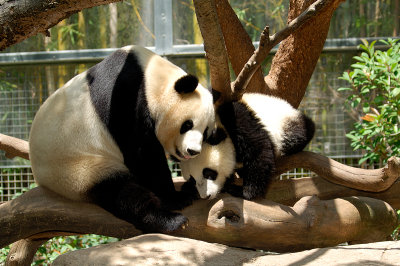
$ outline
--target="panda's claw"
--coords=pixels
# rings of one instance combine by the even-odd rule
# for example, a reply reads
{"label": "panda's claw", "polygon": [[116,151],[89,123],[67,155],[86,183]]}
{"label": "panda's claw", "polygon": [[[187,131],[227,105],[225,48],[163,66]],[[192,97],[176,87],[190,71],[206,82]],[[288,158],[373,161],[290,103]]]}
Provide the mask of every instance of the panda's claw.
{"label": "panda's claw", "polygon": [[187,229],[185,228],[189,226],[189,220],[186,221],[181,225],[181,229],[183,230]]}

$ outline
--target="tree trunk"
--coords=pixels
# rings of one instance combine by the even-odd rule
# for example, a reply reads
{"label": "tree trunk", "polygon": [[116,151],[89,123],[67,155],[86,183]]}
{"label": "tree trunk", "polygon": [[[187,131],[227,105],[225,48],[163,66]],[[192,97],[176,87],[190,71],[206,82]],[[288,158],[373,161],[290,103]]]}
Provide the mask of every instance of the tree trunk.
{"label": "tree trunk", "polygon": [[[342,0],[331,1],[331,5],[316,16],[309,20],[302,28],[298,30],[282,42],[272,62],[270,73],[265,78],[270,94],[286,99],[291,105],[297,108],[304,96],[306,89],[322,50],[327,36],[332,15]],[[288,18],[288,22],[292,21],[304,10],[315,1],[301,1],[291,0]]]}

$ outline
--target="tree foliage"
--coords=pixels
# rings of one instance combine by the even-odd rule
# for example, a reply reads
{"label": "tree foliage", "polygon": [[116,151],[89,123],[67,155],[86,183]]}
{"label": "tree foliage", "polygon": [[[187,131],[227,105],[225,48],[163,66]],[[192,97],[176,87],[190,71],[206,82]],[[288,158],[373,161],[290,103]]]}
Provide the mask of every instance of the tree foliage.
{"label": "tree foliage", "polygon": [[337,90],[345,92],[349,90],[350,94],[347,98],[347,108],[357,115],[359,119],[354,125],[354,129],[346,135],[352,141],[351,146],[356,150],[362,149],[365,152],[359,162],[360,164],[368,160],[372,163],[386,163],[388,158],[400,155],[400,130],[399,128],[400,120],[400,43],[396,40],[380,41],[390,47],[387,51],[375,50],[375,41],[370,44],[366,42],[359,47],[364,51],[360,55],[353,58],[358,62],[352,64],[351,72],[344,72],[341,78],[349,82],[350,87],[343,87]]}

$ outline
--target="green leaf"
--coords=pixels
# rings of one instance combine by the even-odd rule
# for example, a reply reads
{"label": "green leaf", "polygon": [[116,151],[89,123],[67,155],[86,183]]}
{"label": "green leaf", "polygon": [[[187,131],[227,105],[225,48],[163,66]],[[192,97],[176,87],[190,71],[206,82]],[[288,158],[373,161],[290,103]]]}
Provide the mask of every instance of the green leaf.
{"label": "green leaf", "polygon": [[394,97],[398,97],[396,96],[400,94],[400,87],[395,88],[392,92],[392,96]]}

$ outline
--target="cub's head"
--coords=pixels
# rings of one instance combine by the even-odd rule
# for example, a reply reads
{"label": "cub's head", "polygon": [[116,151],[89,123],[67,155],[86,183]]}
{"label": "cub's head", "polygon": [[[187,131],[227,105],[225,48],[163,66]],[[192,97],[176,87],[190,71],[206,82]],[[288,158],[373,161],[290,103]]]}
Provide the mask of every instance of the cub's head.
{"label": "cub's head", "polygon": [[196,187],[201,198],[206,199],[214,199],[223,187],[228,177],[232,175],[234,171],[236,163],[234,146],[231,140],[222,128],[217,128],[207,140],[203,144],[202,152],[195,158],[185,161],[181,161],[182,176],[188,181],[192,176],[196,182]]}
{"label": "cub's head", "polygon": [[212,96],[210,92],[199,84],[196,77],[192,75],[185,75],[180,77],[168,88],[163,92],[157,107],[152,108],[158,110],[155,120],[156,122],[156,135],[166,152],[173,156],[180,161],[183,161],[194,157],[201,153],[203,138],[211,132],[215,119],[214,109]]}

